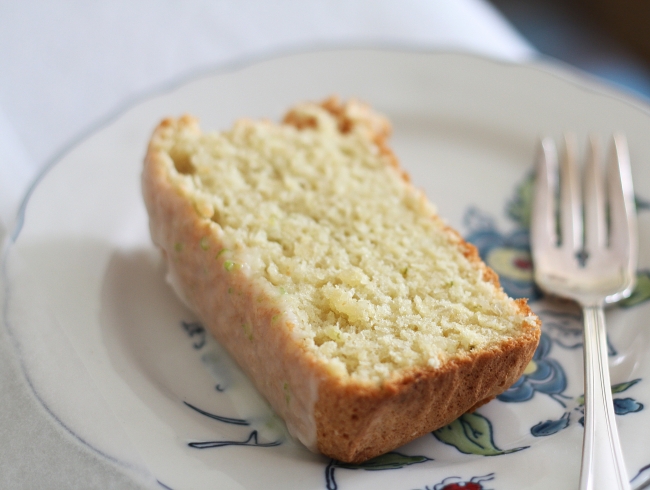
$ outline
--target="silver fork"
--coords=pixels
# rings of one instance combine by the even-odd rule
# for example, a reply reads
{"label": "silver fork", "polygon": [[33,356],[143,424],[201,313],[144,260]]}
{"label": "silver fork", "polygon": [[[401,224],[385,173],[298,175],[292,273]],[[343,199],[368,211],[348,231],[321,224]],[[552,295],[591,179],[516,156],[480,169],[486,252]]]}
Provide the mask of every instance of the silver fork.
{"label": "silver fork", "polygon": [[[620,446],[614,413],[608,364],[605,322],[603,307],[631,295],[636,279],[637,243],[636,215],[628,150],[624,134],[614,134],[605,179],[601,170],[601,150],[597,139],[592,138],[587,152],[582,190],[580,185],[575,136],[565,135],[565,149],[560,165],[559,213],[556,212],[556,202],[558,157],[554,142],[548,138],[542,140],[539,149],[531,226],[532,251],[536,282],[544,292],[576,301],[583,309],[584,332],[585,404],[583,450],[579,490],[630,490],[630,485]],[[559,214],[559,227],[555,216]]]}

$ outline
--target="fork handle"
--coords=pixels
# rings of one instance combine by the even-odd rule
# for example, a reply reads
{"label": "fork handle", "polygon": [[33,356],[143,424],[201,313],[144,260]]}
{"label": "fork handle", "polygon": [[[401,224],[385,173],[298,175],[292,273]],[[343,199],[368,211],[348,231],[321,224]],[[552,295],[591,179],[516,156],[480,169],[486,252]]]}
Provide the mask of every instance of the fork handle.
{"label": "fork handle", "polygon": [[630,490],[630,485],[619,441],[615,418],[608,363],[608,352],[603,307],[599,306],[583,306],[584,332],[585,398],[584,434],[582,460],[580,479],[580,490]]}

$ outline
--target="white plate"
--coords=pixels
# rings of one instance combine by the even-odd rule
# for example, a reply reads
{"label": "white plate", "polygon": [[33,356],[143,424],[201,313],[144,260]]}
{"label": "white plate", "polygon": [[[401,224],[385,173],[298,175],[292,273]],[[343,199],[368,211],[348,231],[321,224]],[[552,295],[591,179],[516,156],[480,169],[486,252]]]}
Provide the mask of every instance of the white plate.
{"label": "white plate", "polygon": [[[369,466],[352,468],[308,452],[287,439],[283,429],[217,344],[204,335],[166,285],[160,259],[148,236],[147,221],[139,190],[141,162],[150,132],[162,117],[189,112],[199,116],[205,129],[228,128],[238,116],[277,118],[296,101],[323,98],[332,93],[361,98],[387,114],[394,123],[393,147],[417,186],[423,187],[449,222],[476,243],[513,293],[531,292],[525,225],[525,186],[538,136],[574,129],[583,140],[589,131],[605,135],[618,128],[628,133],[638,195],[650,200],[650,116],[645,106],[553,67],[510,65],[465,55],[369,50],[341,50],[286,56],[200,78],[138,104],[73,148],[45,174],[27,201],[23,224],[6,258],[6,322],[15,339],[30,383],[50,412],[79,439],[106,457],[144,474],[148,471],[165,487],[176,489],[204,488],[395,489],[574,489],[577,483],[582,430],[580,423],[582,385],[579,317],[573,309],[541,300],[532,303],[545,320],[543,345],[517,389],[435,434],[427,435]],[[638,483],[647,478],[650,453],[650,373],[648,317],[650,301],[608,312],[610,340],[616,352],[611,358],[613,382],[617,384],[618,421],[629,474]],[[650,212],[640,212],[641,270],[650,266]],[[650,278],[643,274],[641,285],[647,295]]]}

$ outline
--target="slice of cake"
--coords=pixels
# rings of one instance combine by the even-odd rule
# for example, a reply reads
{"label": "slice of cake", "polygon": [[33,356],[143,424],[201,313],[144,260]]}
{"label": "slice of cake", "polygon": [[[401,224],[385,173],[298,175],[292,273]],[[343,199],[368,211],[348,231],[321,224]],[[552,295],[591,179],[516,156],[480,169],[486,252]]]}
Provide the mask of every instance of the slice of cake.
{"label": "slice of cake", "polygon": [[166,119],[155,129],[145,161],[142,186],[153,240],[163,252],[174,289],[232,355],[286,423],[291,433],[307,447],[344,462],[360,462],[388,451],[444,425],[496,396],[517,380],[532,357],[540,336],[539,322],[523,300],[512,300],[501,290],[496,274],[479,259],[476,250],[443,222],[421,192],[413,187],[385,142],[391,129],[387,120],[359,102],[330,99],[321,104],[303,103],[290,111],[282,124],[239,120],[229,132],[202,133],[195,118]]}

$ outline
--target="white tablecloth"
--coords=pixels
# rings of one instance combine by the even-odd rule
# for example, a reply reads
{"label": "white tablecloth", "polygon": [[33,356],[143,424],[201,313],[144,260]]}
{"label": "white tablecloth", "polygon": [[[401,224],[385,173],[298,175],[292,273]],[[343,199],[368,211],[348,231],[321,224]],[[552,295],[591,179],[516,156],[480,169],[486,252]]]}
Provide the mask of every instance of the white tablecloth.
{"label": "white tablecloth", "polygon": [[[464,50],[513,61],[524,60],[535,55],[533,50],[490,5],[481,0],[344,0],[321,1],[275,0],[155,2],[151,0],[114,0],[110,2],[49,2],[4,0],[0,2],[0,243],[10,235],[20,204],[31,183],[44,169],[106,118],[137,102],[140,97],[168,83],[220,65],[290,51],[346,46],[412,47],[419,49]],[[0,488],[138,488],[149,485],[87,448],[56,421],[55,414],[48,414],[24,379],[6,330],[1,324],[0,328]]]}

